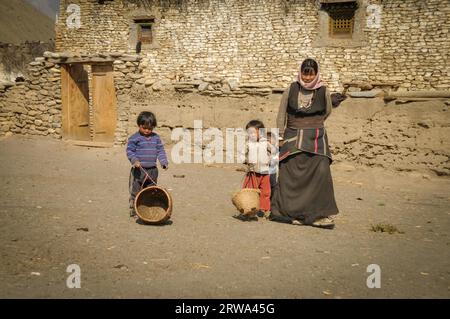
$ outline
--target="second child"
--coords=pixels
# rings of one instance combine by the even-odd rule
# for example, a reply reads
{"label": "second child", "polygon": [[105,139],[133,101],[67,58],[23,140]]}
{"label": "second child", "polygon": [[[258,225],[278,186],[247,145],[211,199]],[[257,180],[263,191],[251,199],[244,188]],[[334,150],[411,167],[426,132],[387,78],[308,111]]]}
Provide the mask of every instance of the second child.
{"label": "second child", "polygon": [[248,171],[243,184],[250,188],[256,188],[260,190],[260,210],[257,215],[259,217],[268,216],[270,212],[271,185],[270,180],[270,167],[271,147],[264,135],[265,126],[260,120],[251,120],[246,126],[249,138],[246,156],[246,162],[248,167]]}

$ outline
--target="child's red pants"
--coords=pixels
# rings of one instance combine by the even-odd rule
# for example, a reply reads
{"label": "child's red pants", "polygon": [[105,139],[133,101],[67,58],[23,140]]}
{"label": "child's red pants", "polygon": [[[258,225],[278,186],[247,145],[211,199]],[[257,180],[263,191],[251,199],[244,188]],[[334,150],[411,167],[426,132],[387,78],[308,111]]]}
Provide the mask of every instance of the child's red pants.
{"label": "child's red pants", "polygon": [[266,174],[252,173],[247,173],[244,182],[244,188],[255,188],[260,190],[260,209],[264,211],[270,211],[271,184],[270,183],[270,175]]}

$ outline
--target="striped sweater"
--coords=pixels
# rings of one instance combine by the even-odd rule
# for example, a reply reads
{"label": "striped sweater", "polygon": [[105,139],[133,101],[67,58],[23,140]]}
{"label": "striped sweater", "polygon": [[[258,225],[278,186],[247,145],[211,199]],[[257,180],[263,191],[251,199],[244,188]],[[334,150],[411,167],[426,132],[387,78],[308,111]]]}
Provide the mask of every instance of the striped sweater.
{"label": "striped sweater", "polygon": [[137,132],[129,137],[126,151],[129,161],[133,164],[137,161],[141,162],[142,167],[146,168],[155,167],[158,159],[162,166],[168,166],[168,162],[165,150],[162,142],[158,134],[152,133],[148,138],[138,132]]}

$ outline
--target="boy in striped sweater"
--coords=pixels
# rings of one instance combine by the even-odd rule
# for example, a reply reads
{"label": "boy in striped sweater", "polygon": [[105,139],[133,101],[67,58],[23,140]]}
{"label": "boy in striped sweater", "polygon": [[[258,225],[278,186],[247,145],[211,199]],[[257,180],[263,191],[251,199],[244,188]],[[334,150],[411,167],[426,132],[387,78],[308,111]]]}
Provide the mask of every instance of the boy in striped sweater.
{"label": "boy in striped sweater", "polygon": [[[158,173],[157,160],[165,171],[168,169],[168,162],[165,150],[162,142],[158,134],[153,131],[157,124],[155,115],[151,112],[141,112],[137,119],[137,124],[139,128],[138,132],[129,137],[126,151],[128,159],[132,165],[129,181],[130,197],[130,216],[135,218],[136,214],[134,207],[134,201],[136,196],[140,190],[146,187],[157,184]],[[147,178],[145,172],[151,177],[152,181]]]}

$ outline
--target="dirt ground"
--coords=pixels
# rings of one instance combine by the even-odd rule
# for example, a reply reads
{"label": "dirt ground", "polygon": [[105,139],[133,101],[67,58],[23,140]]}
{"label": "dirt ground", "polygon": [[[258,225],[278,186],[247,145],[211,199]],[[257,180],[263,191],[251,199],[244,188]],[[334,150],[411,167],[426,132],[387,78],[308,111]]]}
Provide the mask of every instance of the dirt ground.
{"label": "dirt ground", "polygon": [[[128,215],[128,181],[129,167],[123,147],[105,149],[81,147],[48,138],[14,137],[0,139],[0,282],[0,297],[5,298],[223,298],[450,298],[450,192],[450,179],[416,172],[398,172],[340,162],[332,165],[336,199],[341,212],[334,231],[265,221],[242,222],[231,217],[236,212],[231,203],[231,194],[238,189],[243,173],[236,170],[236,165],[211,167],[195,164],[172,165],[167,172],[161,172],[160,185],[168,188],[175,199],[172,224],[164,226],[146,226],[135,223]],[[77,263],[81,269],[81,289],[68,289],[66,267]],[[381,266],[381,288],[369,289],[366,284],[370,263]],[[394,234],[374,232],[369,229],[379,223],[390,223],[403,232]],[[174,178],[181,174],[186,178]]]}

